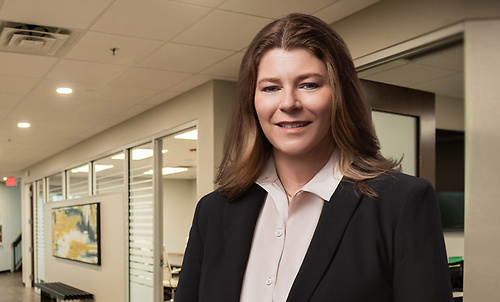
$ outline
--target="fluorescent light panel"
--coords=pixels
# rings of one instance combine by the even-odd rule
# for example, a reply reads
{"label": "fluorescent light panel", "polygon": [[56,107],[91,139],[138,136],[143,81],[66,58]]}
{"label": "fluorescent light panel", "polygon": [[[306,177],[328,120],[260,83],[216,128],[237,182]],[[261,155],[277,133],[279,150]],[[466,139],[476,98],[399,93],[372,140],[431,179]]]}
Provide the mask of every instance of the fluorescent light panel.
{"label": "fluorescent light panel", "polygon": [[[89,165],[85,165],[72,169],[71,172],[74,173],[88,173],[89,171]],[[115,166],[113,165],[95,165],[95,167],[94,168],[96,172],[98,172],[113,168]]]}
{"label": "fluorescent light panel", "polygon": [[193,129],[195,130],[190,131],[174,136],[174,138],[179,139],[196,140],[198,139],[198,133],[197,129]]}
{"label": "fluorescent light panel", "polygon": [[[153,150],[151,149],[133,149],[132,152],[132,160],[140,160],[154,156],[153,155]],[[124,153],[120,153],[110,158],[118,160],[123,160],[125,159],[125,155]],[[161,153],[166,153],[169,151],[165,149],[161,151],[163,152]]]}
{"label": "fluorescent light panel", "polygon": [[[162,175],[167,175],[172,174],[179,173],[183,172],[188,171],[188,168],[178,167],[164,167],[162,170]],[[147,175],[151,175],[153,174],[153,170],[149,170],[143,173]]]}

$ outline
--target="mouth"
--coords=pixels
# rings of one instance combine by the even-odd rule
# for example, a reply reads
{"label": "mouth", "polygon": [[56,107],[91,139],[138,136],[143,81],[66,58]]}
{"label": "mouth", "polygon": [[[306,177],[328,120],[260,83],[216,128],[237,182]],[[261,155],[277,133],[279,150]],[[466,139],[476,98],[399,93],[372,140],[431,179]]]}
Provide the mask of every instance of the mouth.
{"label": "mouth", "polygon": [[280,122],[282,123],[277,123],[276,125],[283,128],[297,128],[306,126],[311,123],[309,122]]}

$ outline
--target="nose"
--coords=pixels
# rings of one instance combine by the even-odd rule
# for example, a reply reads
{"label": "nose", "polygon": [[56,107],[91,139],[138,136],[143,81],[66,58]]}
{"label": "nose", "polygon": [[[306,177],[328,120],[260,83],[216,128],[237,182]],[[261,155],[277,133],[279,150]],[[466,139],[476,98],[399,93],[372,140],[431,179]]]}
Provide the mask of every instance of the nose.
{"label": "nose", "polygon": [[298,95],[296,90],[294,89],[284,87],[283,90],[282,98],[279,105],[279,109],[286,112],[298,110],[302,108],[302,106]]}

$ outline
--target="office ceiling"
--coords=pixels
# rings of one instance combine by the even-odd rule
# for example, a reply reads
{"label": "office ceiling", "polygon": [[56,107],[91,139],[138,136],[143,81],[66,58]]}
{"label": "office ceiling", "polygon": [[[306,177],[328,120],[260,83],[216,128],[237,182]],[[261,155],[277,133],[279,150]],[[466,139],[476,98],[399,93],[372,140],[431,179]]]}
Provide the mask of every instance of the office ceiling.
{"label": "office ceiling", "polygon": [[[0,39],[0,176],[19,176],[21,170],[193,88],[211,79],[236,80],[239,63],[248,44],[258,30],[273,19],[291,12],[312,13],[330,24],[381,0],[251,0],[94,0],[78,1],[56,0],[0,0],[0,31],[5,31],[5,40]],[[23,28],[30,37],[9,41],[8,28]],[[54,91],[59,87],[71,87],[74,92],[69,95],[59,95]],[[43,50],[43,43],[61,43],[59,50]],[[23,130],[17,127],[18,122],[30,122],[32,127]],[[40,43],[40,31],[52,32],[42,36],[49,38]],[[381,77],[383,70],[367,75]],[[27,27],[20,24],[38,25],[43,27]],[[423,63],[428,67],[434,62]],[[40,55],[36,51],[46,51]]]}

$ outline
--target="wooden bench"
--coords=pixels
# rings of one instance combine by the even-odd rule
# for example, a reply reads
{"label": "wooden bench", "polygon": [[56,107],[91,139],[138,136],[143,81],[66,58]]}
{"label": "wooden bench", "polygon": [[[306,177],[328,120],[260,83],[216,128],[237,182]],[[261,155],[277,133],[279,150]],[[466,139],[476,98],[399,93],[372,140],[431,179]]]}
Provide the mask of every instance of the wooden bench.
{"label": "wooden bench", "polygon": [[41,290],[41,302],[54,302],[68,300],[93,300],[93,294],[84,291],[59,282],[48,282],[46,283],[36,283],[35,286]]}

